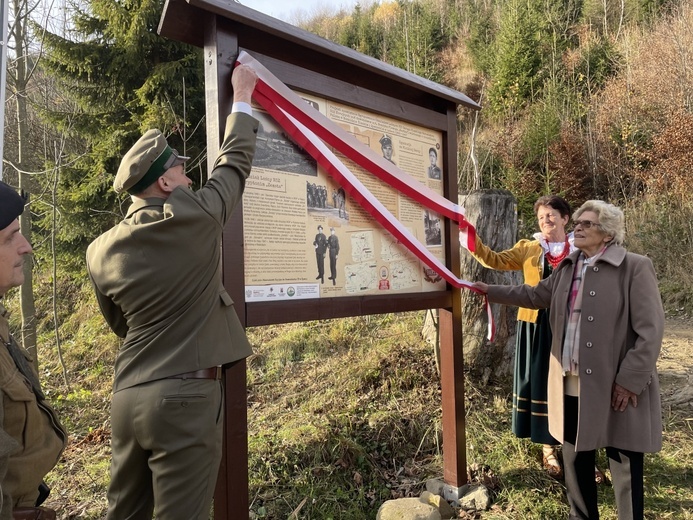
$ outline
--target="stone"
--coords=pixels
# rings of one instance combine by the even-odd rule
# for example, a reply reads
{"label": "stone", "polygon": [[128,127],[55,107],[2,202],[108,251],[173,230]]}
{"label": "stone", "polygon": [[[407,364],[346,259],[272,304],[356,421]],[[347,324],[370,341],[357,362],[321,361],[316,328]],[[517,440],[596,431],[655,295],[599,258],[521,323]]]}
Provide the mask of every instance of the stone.
{"label": "stone", "polygon": [[376,516],[376,520],[442,520],[440,513],[436,507],[423,501],[419,498],[399,498],[401,499],[389,500],[382,504]]}
{"label": "stone", "polygon": [[443,496],[443,490],[445,486],[445,482],[439,479],[428,479],[425,484],[426,490],[432,494]]}
{"label": "stone", "polygon": [[479,511],[488,509],[492,503],[489,491],[484,485],[477,485],[475,486],[470,486],[469,490],[459,499],[459,503],[463,510],[477,510]]}
{"label": "stone", "polygon": [[440,514],[442,520],[448,520],[453,519],[457,517],[456,513],[452,506],[440,495],[434,494],[428,491],[424,491],[421,495],[421,500],[426,502],[436,507]]}

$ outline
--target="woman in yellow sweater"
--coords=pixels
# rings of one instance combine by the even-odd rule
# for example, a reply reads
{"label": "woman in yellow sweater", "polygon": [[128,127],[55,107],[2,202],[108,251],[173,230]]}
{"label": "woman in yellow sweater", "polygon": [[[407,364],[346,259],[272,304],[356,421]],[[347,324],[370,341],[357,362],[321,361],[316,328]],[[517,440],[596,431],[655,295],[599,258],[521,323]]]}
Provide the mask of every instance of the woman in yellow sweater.
{"label": "woman in yellow sweater", "polygon": [[[534,442],[543,444],[543,466],[552,477],[562,478],[563,471],[553,447],[559,443],[548,432],[547,397],[547,387],[548,367],[552,336],[549,324],[548,309],[536,310],[520,308],[518,312],[513,390],[512,431],[517,437],[530,439]],[[534,206],[540,231],[530,239],[519,240],[512,248],[496,253],[482,243],[477,234],[474,258],[487,268],[509,271],[522,270],[525,284],[535,286],[542,279],[550,275],[553,269],[574,250],[572,234],[566,233],[566,226],[570,220],[571,210],[569,203],[559,196],[552,195],[540,197]]]}

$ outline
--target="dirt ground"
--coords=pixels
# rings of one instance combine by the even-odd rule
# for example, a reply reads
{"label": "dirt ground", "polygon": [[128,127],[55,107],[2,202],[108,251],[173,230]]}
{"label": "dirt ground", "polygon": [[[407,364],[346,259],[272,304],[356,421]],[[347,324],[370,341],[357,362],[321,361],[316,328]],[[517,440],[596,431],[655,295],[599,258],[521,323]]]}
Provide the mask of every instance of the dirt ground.
{"label": "dirt ground", "polygon": [[683,411],[693,411],[693,318],[687,317],[667,318],[665,326],[665,333],[658,365],[658,369],[660,378],[663,408],[669,407]]}

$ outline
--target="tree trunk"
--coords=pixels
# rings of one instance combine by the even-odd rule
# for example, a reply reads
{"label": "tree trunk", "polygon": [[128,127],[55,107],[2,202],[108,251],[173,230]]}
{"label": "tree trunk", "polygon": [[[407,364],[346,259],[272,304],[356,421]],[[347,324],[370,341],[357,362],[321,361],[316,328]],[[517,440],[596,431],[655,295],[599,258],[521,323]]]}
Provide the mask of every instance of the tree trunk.
{"label": "tree trunk", "polygon": [[[16,69],[15,84],[16,114],[18,126],[17,136],[18,146],[18,154],[17,167],[19,174],[19,189],[30,194],[28,167],[25,163],[29,155],[27,151],[29,139],[26,90],[29,79],[27,64],[27,53],[28,45],[26,27],[28,17],[26,3],[15,0],[12,5],[14,12],[15,23],[12,31],[16,52]],[[23,269],[24,275],[24,283],[20,290],[20,303],[22,319],[22,343],[24,348],[29,351],[34,358],[36,367],[38,370],[38,358],[36,348],[36,315],[33,289],[32,262],[25,260]],[[22,235],[31,243],[32,239],[31,213],[28,204],[20,218],[20,227]]]}
{"label": "tree trunk", "polygon": [[[485,382],[491,377],[504,377],[512,373],[514,353],[517,308],[495,304],[491,304],[496,330],[495,342],[491,343],[487,338],[488,320],[480,297],[470,291],[462,291],[464,363],[467,368]],[[474,225],[479,236],[485,244],[495,251],[501,251],[512,247],[516,241],[518,222],[516,201],[510,192],[503,190],[477,190],[461,196],[465,210],[467,220]],[[484,267],[473,258],[465,249],[461,256],[461,274],[463,279],[491,284],[522,284],[522,273],[514,271],[495,271]]]}

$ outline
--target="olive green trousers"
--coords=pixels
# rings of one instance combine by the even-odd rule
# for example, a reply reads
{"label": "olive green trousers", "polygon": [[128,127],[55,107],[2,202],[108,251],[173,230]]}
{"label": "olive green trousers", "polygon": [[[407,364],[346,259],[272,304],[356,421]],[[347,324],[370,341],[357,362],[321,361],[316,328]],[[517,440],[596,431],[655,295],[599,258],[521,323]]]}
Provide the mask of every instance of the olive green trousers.
{"label": "olive green trousers", "polygon": [[157,520],[208,520],[221,458],[223,426],[223,394],[221,381],[207,379],[164,379],[117,391],[113,397],[111,411],[112,433],[111,445],[112,449],[111,480],[108,490],[108,520],[150,520],[155,510]]}

